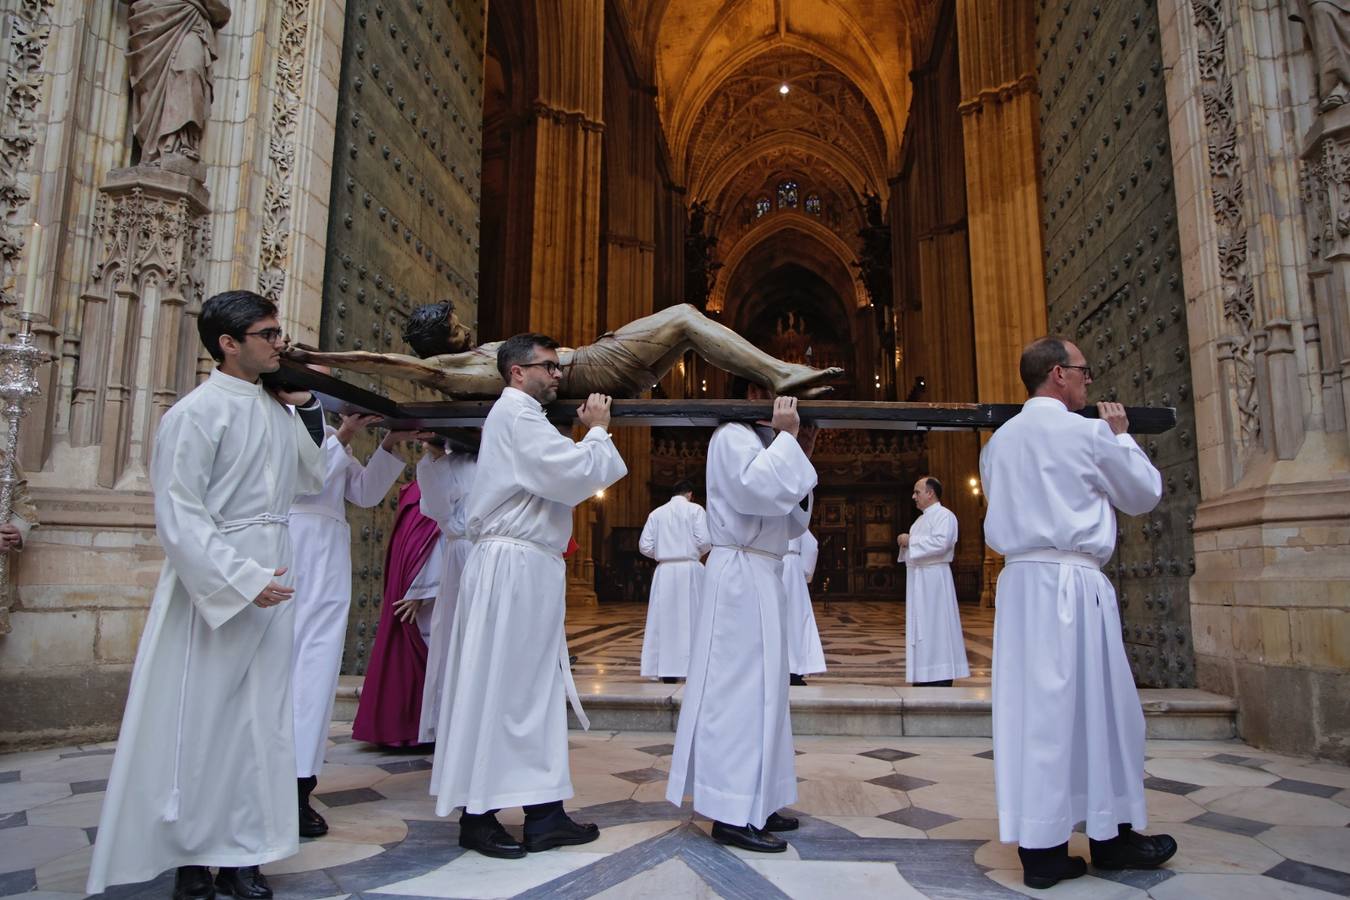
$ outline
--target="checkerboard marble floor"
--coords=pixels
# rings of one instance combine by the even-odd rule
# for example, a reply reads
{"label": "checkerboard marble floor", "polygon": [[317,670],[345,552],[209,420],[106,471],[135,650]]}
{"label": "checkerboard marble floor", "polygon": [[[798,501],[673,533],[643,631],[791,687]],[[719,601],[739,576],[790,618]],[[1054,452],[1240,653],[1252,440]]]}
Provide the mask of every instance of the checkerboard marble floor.
{"label": "checkerboard marble floor", "polygon": [[[336,725],[316,798],[332,826],[328,837],[302,843],[299,855],[266,867],[279,900],[538,897],[659,898],[1014,898],[1024,894],[1103,900],[1128,898],[1254,900],[1350,897],[1350,768],[1259,751],[1237,742],[1151,741],[1147,766],[1151,830],[1173,833],[1182,849],[1167,868],[1156,872],[1092,873],[1043,893],[1022,888],[1015,850],[997,841],[989,739],[798,737],[799,800],[791,808],[803,818],[786,854],[759,856],[715,845],[706,834],[710,823],[663,801],[672,734],[632,732],[572,733],[571,769],[577,794],[567,808],[604,829],[598,842],[502,862],[459,849],[455,819],[436,819],[428,790],[430,757],[422,752],[389,752],[351,741],[348,727]],[[26,894],[25,900],[77,900],[83,887],[113,751],[111,743],[0,756],[0,896]],[[169,897],[172,873],[147,884],[112,888],[112,898]],[[506,810],[500,818],[513,830],[520,825],[520,810]],[[1086,856],[1086,841],[1078,834],[1072,848]]]}
{"label": "checkerboard marble floor", "polygon": [[[905,683],[904,604],[872,601],[826,602],[816,600],[813,605],[828,671],[810,680],[896,685]],[[570,652],[579,658],[573,670],[578,675],[603,675],[612,680],[640,679],[639,664],[647,611],[646,604],[629,603],[567,609],[566,626]],[[960,611],[971,676],[957,683],[964,686],[986,686],[990,683],[994,610],[961,603]]]}

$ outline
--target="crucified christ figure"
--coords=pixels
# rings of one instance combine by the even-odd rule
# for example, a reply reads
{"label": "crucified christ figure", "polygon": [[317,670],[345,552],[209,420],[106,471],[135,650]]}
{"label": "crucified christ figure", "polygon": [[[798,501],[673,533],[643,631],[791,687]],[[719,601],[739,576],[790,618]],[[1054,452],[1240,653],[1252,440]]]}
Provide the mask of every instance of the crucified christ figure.
{"label": "crucified christ figure", "polygon": [[[689,349],[711,364],[771,390],[776,395],[815,398],[832,390],[822,383],[843,373],[839,368],[820,369],[786,362],[767,354],[730,329],[710,319],[689,304],[680,304],[646,316],[601,336],[594,343],[576,348],[558,348],[558,357],[564,368],[558,397],[584,399],[594,392],[627,399],[652,389]],[[416,307],[404,329],[404,338],[419,356],[364,351],[322,352],[290,348],[289,357],[305,363],[322,364],[360,373],[404,379],[433,388],[454,399],[490,399],[499,395],[504,385],[497,368],[498,341],[472,347],[470,330],[459,321],[450,302],[443,302]]]}

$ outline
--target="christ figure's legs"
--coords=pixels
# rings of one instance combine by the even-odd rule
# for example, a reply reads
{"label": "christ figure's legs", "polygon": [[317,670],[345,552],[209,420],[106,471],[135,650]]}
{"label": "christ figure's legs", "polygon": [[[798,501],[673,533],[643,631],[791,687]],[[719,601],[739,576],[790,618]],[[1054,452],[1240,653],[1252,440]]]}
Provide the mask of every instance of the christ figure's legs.
{"label": "christ figure's legs", "polygon": [[659,377],[668,372],[686,351],[691,349],[714,366],[770,388],[775,394],[811,397],[829,391],[820,383],[843,373],[839,368],[820,369],[782,361],[761,350],[733,330],[707,317],[690,304],[678,304],[632,322],[616,330],[613,335]]}

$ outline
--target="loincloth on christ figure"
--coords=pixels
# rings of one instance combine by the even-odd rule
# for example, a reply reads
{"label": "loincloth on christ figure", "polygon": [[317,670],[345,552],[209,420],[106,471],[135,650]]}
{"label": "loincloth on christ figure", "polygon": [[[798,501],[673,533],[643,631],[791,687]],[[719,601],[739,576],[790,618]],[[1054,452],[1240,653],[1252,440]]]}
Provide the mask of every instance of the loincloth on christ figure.
{"label": "loincloth on christ figure", "polygon": [[592,393],[602,393],[621,398],[634,398],[650,390],[659,382],[659,377],[620,340],[611,332],[606,332],[592,344],[571,350],[570,360],[563,374],[559,396],[582,399]]}

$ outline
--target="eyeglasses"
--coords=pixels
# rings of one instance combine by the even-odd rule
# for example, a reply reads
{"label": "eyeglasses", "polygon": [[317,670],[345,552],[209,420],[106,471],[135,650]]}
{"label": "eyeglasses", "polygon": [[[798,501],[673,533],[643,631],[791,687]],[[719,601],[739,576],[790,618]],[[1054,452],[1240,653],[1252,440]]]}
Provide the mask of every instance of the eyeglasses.
{"label": "eyeglasses", "polygon": [[1058,367],[1066,369],[1076,369],[1082,371],[1085,379],[1092,380],[1092,371],[1090,366],[1082,365],[1083,366],[1075,365],[1063,365],[1063,364]]}
{"label": "eyeglasses", "polygon": [[279,328],[266,328],[255,331],[244,333],[243,337],[253,336],[257,336],[270,343],[276,344],[283,336],[283,329]]}
{"label": "eyeglasses", "polygon": [[536,367],[540,367],[544,368],[547,374],[552,375],[563,371],[567,368],[567,364],[561,364],[551,360],[546,361],[525,363],[517,363],[516,366],[523,368]]}

